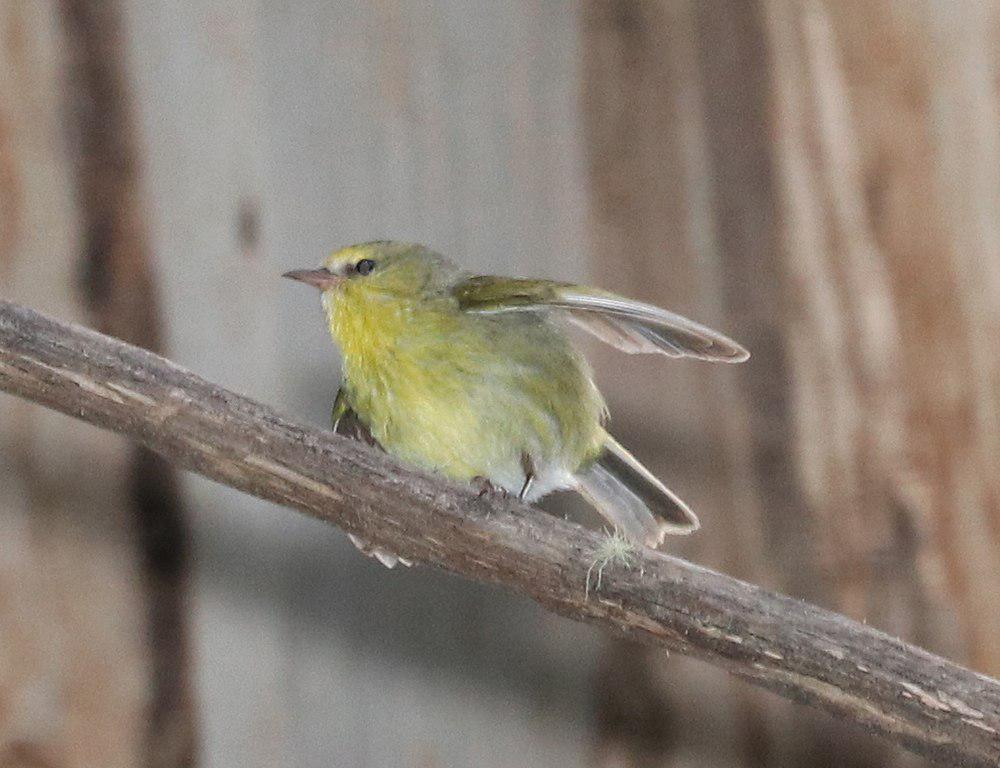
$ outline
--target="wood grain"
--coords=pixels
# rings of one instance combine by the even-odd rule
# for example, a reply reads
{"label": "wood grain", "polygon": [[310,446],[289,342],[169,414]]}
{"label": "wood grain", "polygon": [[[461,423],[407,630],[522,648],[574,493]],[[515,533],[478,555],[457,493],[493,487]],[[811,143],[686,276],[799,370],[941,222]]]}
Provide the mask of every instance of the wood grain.
{"label": "wood grain", "polygon": [[[147,759],[154,735],[149,733],[158,687],[153,674],[158,665],[149,641],[150,593],[132,495],[134,446],[123,437],[63,417],[37,405],[0,394],[0,765],[127,768],[155,764]],[[91,222],[77,193],[90,195],[107,174],[89,173],[87,193],[80,191],[81,170],[77,164],[79,122],[71,101],[98,95],[91,91],[70,94],[69,72],[90,40],[67,30],[60,3],[7,3],[0,6],[0,134],[0,210],[4,210],[0,239],[0,295],[82,322],[100,322],[78,279],[85,262],[86,242]],[[102,115],[102,124],[112,135],[121,128]]]}
{"label": "wood grain", "polygon": [[[163,350],[161,315],[140,176],[142,151],[137,140],[133,115],[133,91],[126,65],[121,2],[93,3],[63,0],[58,5],[66,52],[65,109],[73,137],[69,150],[75,170],[73,184],[81,227],[76,281],[90,319],[99,330],[153,351]],[[149,768],[175,768],[195,764],[197,742],[193,694],[190,683],[187,617],[188,527],[174,469],[158,455],[132,446],[124,457],[123,500],[133,518],[136,554],[143,577],[146,652],[148,656],[149,693],[142,714],[146,763]]]}

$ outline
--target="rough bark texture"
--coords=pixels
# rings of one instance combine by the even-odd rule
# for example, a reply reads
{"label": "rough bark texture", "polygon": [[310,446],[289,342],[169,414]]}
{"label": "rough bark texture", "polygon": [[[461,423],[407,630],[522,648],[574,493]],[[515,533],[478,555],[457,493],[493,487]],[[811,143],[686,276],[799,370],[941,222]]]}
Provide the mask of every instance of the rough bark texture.
{"label": "rough bark texture", "polygon": [[599,535],[512,501],[479,498],[476,493],[405,468],[361,444],[325,432],[295,426],[263,406],[204,381],[157,356],[90,331],[58,323],[26,308],[0,302],[0,388],[127,435],[183,466],[244,491],[306,512],[412,559],[519,590],[560,614],[605,626],[626,637],[703,658],[763,687],[861,723],[916,751],[955,765],[995,765],[1000,758],[1000,683],[838,615],[652,551],[638,552],[632,568],[608,566],[600,587],[588,595],[584,587],[602,541]]}

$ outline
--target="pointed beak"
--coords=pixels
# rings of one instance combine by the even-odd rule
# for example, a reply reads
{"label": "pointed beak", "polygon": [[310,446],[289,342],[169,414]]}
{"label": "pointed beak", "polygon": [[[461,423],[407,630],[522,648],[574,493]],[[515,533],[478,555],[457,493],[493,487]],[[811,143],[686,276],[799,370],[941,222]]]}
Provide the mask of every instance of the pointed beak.
{"label": "pointed beak", "polygon": [[337,285],[344,279],[324,268],[318,269],[302,269],[294,270],[284,273],[283,277],[306,283],[324,291]]}

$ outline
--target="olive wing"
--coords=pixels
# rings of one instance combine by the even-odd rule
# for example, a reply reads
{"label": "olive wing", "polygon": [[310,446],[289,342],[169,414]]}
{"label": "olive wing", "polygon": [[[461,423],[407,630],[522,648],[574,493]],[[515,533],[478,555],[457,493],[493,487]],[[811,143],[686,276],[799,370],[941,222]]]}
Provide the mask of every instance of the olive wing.
{"label": "olive wing", "polygon": [[627,353],[654,353],[712,361],[736,363],[749,359],[749,352],[739,344],[720,333],[678,314],[595,288],[553,281],[482,276],[467,279],[455,286],[452,293],[464,311],[482,313],[553,311],[607,343]]}

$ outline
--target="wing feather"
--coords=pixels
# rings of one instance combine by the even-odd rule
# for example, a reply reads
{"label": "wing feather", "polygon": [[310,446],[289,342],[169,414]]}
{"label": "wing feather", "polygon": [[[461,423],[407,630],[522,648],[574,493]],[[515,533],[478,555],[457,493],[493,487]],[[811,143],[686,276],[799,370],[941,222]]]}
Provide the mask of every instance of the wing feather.
{"label": "wing feather", "polygon": [[453,292],[463,310],[481,313],[496,313],[520,311],[553,311],[565,315],[566,319],[607,343],[627,353],[659,353],[674,357],[687,357],[705,360],[735,363],[745,361],[749,356],[747,350],[721,333],[673,312],[597,289],[560,282],[482,276],[469,278],[458,285]]}

